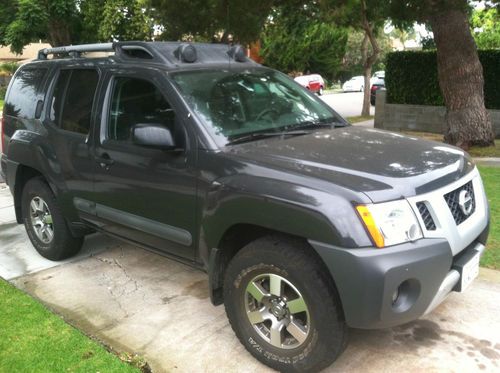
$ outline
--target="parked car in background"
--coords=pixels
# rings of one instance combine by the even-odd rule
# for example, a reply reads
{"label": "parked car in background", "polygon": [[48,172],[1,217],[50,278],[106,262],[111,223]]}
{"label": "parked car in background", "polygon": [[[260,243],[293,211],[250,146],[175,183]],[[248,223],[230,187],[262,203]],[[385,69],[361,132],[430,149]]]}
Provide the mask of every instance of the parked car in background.
{"label": "parked car in background", "polygon": [[364,76],[356,76],[344,83],[343,87],[342,87],[344,92],[362,92],[364,88]]}
{"label": "parked car in background", "polygon": [[370,104],[374,106],[376,102],[376,92],[381,89],[385,89],[385,79],[383,78],[375,78],[377,79],[373,81],[372,84],[370,92]]}
{"label": "parked car in background", "polygon": [[385,71],[376,71],[372,76],[370,80],[370,86],[371,86],[379,79],[385,79]]}
{"label": "parked car in background", "polygon": [[314,93],[317,93],[318,95],[322,95],[324,90],[325,84],[323,78],[318,74],[312,74],[308,75],[304,75],[295,77],[294,80],[301,85],[309,90]]}

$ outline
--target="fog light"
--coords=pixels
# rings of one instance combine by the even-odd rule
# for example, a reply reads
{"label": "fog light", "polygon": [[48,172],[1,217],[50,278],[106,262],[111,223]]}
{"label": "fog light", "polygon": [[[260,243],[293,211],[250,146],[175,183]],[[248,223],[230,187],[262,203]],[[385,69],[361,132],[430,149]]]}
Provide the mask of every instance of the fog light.
{"label": "fog light", "polygon": [[400,292],[399,287],[394,292],[392,296],[392,304],[394,305],[397,301],[399,297]]}
{"label": "fog light", "polygon": [[407,279],[400,284],[397,288],[392,295],[392,309],[396,312],[400,313],[408,311],[416,302],[419,297],[420,293],[420,282],[416,279]]}

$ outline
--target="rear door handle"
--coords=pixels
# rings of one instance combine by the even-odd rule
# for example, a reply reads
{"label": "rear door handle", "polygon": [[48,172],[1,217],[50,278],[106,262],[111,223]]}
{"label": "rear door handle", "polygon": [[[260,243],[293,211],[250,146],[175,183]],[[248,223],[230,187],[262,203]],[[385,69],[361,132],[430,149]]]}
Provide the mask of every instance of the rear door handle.
{"label": "rear door handle", "polygon": [[114,160],[110,158],[110,156],[106,153],[105,153],[100,156],[98,156],[95,158],[97,163],[103,168],[108,169],[109,169],[110,166],[114,164]]}

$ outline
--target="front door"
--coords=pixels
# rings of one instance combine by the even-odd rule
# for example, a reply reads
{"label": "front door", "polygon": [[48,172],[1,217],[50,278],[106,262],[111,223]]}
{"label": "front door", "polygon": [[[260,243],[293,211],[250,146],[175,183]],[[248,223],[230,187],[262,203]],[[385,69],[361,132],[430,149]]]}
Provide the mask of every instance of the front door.
{"label": "front door", "polygon": [[[144,70],[138,79],[137,74],[128,74],[122,71],[114,73],[109,78],[108,88],[101,121],[100,140],[96,138],[95,159],[96,163],[94,180],[95,204],[95,212],[104,230],[161,251],[192,260],[194,259],[195,235],[196,180],[195,171],[196,149],[179,113],[167,97],[168,91],[165,87],[161,88],[162,78],[160,74]],[[147,123],[167,126],[174,135],[177,147],[183,151],[172,151],[135,145],[131,136],[133,126]]]}

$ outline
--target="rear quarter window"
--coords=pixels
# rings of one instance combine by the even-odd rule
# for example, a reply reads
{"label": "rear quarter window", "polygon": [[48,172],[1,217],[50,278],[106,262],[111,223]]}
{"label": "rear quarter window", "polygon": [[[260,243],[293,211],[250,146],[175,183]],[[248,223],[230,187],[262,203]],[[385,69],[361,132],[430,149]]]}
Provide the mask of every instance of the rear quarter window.
{"label": "rear quarter window", "polygon": [[6,115],[29,119],[35,118],[34,117],[37,101],[43,87],[43,83],[48,71],[48,68],[23,68],[16,73],[10,86],[4,109]]}

